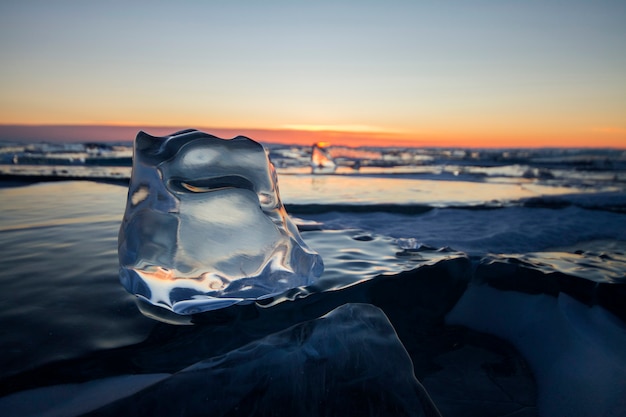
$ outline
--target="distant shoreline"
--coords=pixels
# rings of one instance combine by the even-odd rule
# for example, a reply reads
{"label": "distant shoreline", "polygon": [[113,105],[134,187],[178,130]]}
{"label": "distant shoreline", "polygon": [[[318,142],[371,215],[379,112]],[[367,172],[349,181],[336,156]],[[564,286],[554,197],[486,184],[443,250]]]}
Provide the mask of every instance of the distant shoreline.
{"label": "distant shoreline", "polygon": [[333,130],[331,126],[326,130],[312,130],[292,128],[272,128],[185,126],[123,125],[90,124],[0,124],[0,141],[7,142],[36,143],[44,142],[55,143],[77,143],[92,142],[124,144],[131,144],[140,130],[155,136],[167,136],[175,132],[190,128],[194,128],[224,138],[231,138],[242,135],[268,146],[309,146],[318,142],[329,142],[335,146],[342,146],[364,148],[404,148],[490,150],[522,150],[556,149],[604,150],[625,151],[626,147],[620,140],[589,140],[585,141],[569,139],[553,140],[538,137],[520,141],[471,138],[460,139],[439,137],[426,135],[409,136],[405,133],[390,131],[359,131]]}

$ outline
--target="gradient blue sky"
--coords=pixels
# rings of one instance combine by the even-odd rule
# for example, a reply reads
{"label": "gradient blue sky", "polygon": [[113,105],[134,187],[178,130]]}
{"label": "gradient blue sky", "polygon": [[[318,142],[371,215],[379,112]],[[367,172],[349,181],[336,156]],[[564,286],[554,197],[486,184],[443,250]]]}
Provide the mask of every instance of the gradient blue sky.
{"label": "gradient blue sky", "polygon": [[54,124],[160,126],[347,132],[354,137],[371,135],[381,141],[397,139],[413,140],[415,144],[477,146],[626,146],[626,0],[570,1],[334,1],[307,2],[271,1],[97,1],[1,1],[0,6],[0,124]]}

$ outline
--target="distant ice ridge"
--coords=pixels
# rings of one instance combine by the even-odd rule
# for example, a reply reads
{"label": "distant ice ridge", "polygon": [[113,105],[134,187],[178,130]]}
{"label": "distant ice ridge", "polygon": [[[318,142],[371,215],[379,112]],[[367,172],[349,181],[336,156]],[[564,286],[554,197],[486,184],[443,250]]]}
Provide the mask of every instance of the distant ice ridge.
{"label": "distant ice ridge", "polygon": [[185,315],[222,308],[239,303],[273,296],[292,288],[309,284],[322,274],[323,266],[322,257],[307,247],[280,201],[276,173],[263,147],[251,139],[241,136],[226,140],[195,130],[186,130],[164,137],[154,137],[140,131],[135,141],[132,173],[125,212],[118,239],[121,282],[127,290],[154,305]]}

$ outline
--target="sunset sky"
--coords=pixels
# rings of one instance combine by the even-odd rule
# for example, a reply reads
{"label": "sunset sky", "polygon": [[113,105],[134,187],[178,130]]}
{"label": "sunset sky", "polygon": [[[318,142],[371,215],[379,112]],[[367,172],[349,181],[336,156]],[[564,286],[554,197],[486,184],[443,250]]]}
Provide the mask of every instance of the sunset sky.
{"label": "sunset sky", "polygon": [[[260,141],[306,143],[323,139],[338,144],[499,147],[556,146],[626,147],[626,0],[358,1],[28,1],[3,1],[0,9],[0,138],[64,130],[67,139],[131,139],[138,128],[159,135],[170,129],[191,127],[222,135],[246,134]],[[64,125],[53,129],[14,125]]]}

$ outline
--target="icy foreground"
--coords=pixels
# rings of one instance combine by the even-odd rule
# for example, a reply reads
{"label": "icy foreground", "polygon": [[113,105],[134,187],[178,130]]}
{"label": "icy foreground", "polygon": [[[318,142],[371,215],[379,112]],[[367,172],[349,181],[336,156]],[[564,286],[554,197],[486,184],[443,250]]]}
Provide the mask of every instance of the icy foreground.
{"label": "icy foreground", "polygon": [[118,239],[121,282],[129,292],[154,305],[185,315],[222,308],[231,305],[272,296],[292,288],[309,284],[323,272],[323,264],[320,256],[306,246],[294,224],[287,215],[279,196],[276,172],[262,146],[253,140],[240,136],[229,141],[195,130],[188,130],[157,138],[140,131],[135,141],[133,165],[125,213]]}
{"label": "icy foreground", "polygon": [[595,416],[626,416],[626,309],[624,305],[624,255],[622,251],[598,253],[583,250],[568,256],[549,252],[520,255],[490,255],[481,261],[470,284],[459,301],[445,318],[448,324],[465,326],[474,330],[495,335],[512,343],[528,361],[537,382],[537,405],[540,416],[590,417]]}
{"label": "icy foreground", "polygon": [[19,393],[0,402],[0,412],[12,411],[24,416],[76,416],[80,415],[99,416],[149,415],[156,416],[236,415],[309,416],[346,416],[353,415],[441,417],[425,389],[413,374],[411,360],[387,318],[381,310],[369,304],[346,304],[317,319],[301,323],[219,356],[206,359],[173,374],[128,375],[76,384],[60,385]]}

